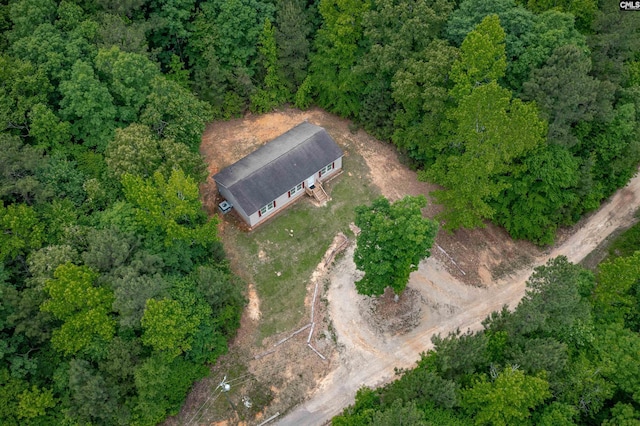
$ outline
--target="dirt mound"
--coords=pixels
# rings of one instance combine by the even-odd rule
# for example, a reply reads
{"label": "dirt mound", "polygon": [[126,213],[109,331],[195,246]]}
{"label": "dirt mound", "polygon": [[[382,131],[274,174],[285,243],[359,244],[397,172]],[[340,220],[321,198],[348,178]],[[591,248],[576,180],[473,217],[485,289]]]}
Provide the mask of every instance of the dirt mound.
{"label": "dirt mound", "polygon": [[394,292],[389,289],[380,297],[368,297],[362,300],[359,306],[360,313],[370,327],[379,333],[396,335],[405,334],[417,326],[420,322],[422,314],[422,308],[426,303],[420,292],[411,288],[406,288],[396,302]]}

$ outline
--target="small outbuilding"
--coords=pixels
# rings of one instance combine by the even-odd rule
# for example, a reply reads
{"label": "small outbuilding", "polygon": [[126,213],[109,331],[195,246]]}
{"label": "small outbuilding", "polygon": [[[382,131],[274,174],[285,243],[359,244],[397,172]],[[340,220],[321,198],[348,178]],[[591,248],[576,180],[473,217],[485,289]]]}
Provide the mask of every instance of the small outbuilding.
{"label": "small outbuilding", "polygon": [[323,127],[304,122],[264,145],[257,150],[213,176],[219,192],[246,223],[252,228],[269,218],[295,201],[305,194],[313,196],[320,201],[326,200],[327,196],[321,183],[338,174],[342,168],[343,152]]}

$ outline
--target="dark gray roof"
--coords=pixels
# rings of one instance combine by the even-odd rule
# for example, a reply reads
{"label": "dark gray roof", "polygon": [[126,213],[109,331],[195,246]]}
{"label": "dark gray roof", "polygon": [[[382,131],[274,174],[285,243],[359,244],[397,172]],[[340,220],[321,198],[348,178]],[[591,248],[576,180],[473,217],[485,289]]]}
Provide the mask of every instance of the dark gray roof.
{"label": "dark gray roof", "polygon": [[213,177],[216,182],[224,186],[233,194],[241,208],[249,216],[328,164],[342,156],[343,152],[327,132],[323,128],[307,122],[303,122],[217,174]]}

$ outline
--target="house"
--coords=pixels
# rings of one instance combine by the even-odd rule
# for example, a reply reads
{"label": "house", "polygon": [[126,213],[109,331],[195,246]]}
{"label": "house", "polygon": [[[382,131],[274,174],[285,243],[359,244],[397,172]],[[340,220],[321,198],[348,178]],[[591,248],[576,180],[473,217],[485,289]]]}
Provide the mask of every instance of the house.
{"label": "house", "polygon": [[327,132],[323,128],[307,122],[303,122],[287,132],[266,144],[257,150],[221,171],[213,177],[220,193],[250,227],[254,227],[306,194],[323,201],[328,198],[321,183],[341,172],[343,152]]}

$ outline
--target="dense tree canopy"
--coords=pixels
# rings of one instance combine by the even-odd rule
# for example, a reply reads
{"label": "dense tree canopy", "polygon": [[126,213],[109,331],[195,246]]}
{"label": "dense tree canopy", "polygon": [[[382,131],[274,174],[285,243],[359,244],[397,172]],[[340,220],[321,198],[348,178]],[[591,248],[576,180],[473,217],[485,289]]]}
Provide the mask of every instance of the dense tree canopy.
{"label": "dense tree canopy", "polygon": [[513,424],[525,424],[531,415],[530,410],[541,404],[547,398],[552,395],[548,389],[548,384],[544,378],[526,376],[522,371],[507,367],[490,382],[482,378],[473,383],[473,385],[464,391],[462,404],[465,409],[473,413],[476,425],[489,424],[499,426],[505,426]]}
{"label": "dense tree canopy", "polygon": [[155,425],[180,407],[191,384],[207,373],[206,365],[225,352],[227,339],[236,332],[243,303],[242,283],[231,275],[217,238],[215,222],[207,219],[198,197],[198,183],[205,177],[203,163],[197,151],[205,122],[212,117],[212,107],[189,91],[191,69],[183,69],[195,14],[201,13],[194,0],[181,2],[17,0],[0,4],[0,145],[0,292],[3,296],[0,311],[0,423],[4,425],[86,424],[107,425]]}
{"label": "dense tree canopy", "polygon": [[95,287],[94,282],[98,275],[87,267],[68,264],[60,265],[55,271],[54,278],[45,284],[45,291],[51,296],[41,306],[42,310],[52,313],[55,317],[64,322],[60,328],[53,331],[51,343],[55,349],[68,354],[74,354],[89,347],[94,344],[94,340],[104,341],[108,343],[115,333],[115,323],[110,314],[113,295],[111,289]]}

